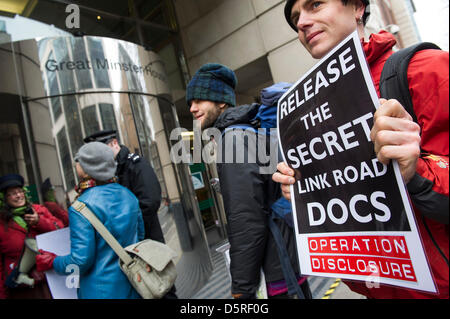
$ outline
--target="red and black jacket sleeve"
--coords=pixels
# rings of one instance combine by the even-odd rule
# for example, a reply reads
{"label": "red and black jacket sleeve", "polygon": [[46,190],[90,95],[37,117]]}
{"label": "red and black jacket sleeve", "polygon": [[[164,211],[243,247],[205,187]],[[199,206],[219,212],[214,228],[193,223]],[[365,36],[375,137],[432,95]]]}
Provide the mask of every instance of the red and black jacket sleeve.
{"label": "red and black jacket sleeve", "polygon": [[407,186],[410,197],[413,203],[420,211],[426,217],[448,225],[449,221],[449,213],[448,209],[449,203],[449,131],[448,127],[449,119],[449,56],[448,52],[437,50],[426,50],[418,52],[411,60],[408,69],[408,80],[415,113],[421,128],[421,144],[422,154],[418,161],[416,173]]}

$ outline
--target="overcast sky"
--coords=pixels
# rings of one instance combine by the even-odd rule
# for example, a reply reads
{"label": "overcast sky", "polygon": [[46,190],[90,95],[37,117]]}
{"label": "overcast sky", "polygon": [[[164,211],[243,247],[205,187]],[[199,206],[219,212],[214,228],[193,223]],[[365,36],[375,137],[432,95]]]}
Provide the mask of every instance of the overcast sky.
{"label": "overcast sky", "polygon": [[422,41],[434,42],[447,52],[449,49],[449,0],[413,0],[416,8],[416,12],[414,16]]}

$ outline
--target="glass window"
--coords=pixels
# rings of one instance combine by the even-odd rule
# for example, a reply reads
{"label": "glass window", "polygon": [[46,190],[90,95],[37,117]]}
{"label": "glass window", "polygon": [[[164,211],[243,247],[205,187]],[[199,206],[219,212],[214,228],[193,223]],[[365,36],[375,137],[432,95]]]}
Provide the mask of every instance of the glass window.
{"label": "glass window", "polygon": [[173,44],[174,43],[170,43],[158,52],[159,57],[161,58],[164,64],[166,73],[169,81],[169,85],[172,90],[181,90],[185,89],[183,81],[177,59],[175,48]]}
{"label": "glass window", "polygon": [[[47,70],[46,73],[47,78],[48,82],[48,88],[49,92],[47,93],[51,96],[58,95],[60,94],[56,73],[55,71],[51,71]],[[50,102],[52,109],[54,120],[56,122],[62,112],[61,107],[61,103],[59,97],[53,97],[55,98],[50,98]],[[53,55],[53,51],[49,55],[49,60],[53,60],[54,59]]]}
{"label": "glass window", "polygon": [[151,155],[150,161],[160,184],[162,195],[161,193],[162,198],[166,198],[168,197],[166,185],[165,183],[163,169],[160,162],[158,150],[157,145],[156,143],[151,143],[150,146],[150,157]]}
{"label": "glass window", "polygon": [[[129,91],[135,91],[142,92],[143,90],[142,86],[141,85],[138,80],[139,77],[136,76],[131,73],[133,72],[125,72],[127,79]],[[134,64],[134,63],[126,49],[123,45],[119,43],[119,55],[120,61],[121,63],[130,64]]]}
{"label": "glass window", "polygon": [[71,38],[73,54],[73,61],[76,66],[76,72],[78,83],[79,89],[89,89],[93,88],[90,72],[90,67],[86,64],[88,63],[85,44],[83,38]]}
{"label": "glass window", "polygon": [[86,136],[89,136],[96,132],[100,130],[99,122],[98,121],[96,111],[96,107],[95,105],[91,105],[86,107],[82,110],[82,112],[83,122]]}
{"label": "glass window", "polygon": [[[73,75],[73,70],[69,69],[65,67],[62,71],[58,71],[61,88],[62,93],[70,93],[75,92],[75,85]],[[67,44],[65,38],[56,38],[53,43],[54,52],[56,59],[58,63],[71,61],[68,50]]]}
{"label": "glass window", "polygon": [[[101,40],[92,38],[88,38],[89,49],[91,61],[92,64],[96,64],[98,59],[104,65],[105,58],[102,44]],[[93,67],[94,76],[97,89],[98,88],[110,88],[110,84],[108,76],[108,72],[106,70]]]}
{"label": "glass window", "polygon": [[63,127],[57,134],[57,141],[59,148],[59,154],[62,165],[64,177],[66,184],[66,189],[71,189],[75,187],[75,181],[74,174],[72,166],[72,160],[70,154],[66,133]]}
{"label": "glass window", "polygon": [[99,105],[101,117],[103,128],[103,130],[117,130],[116,118],[115,117],[113,105],[108,103],[100,103]]}
{"label": "glass window", "polygon": [[50,98],[50,102],[52,109],[55,123],[62,113],[62,111],[60,97],[52,97],[54,98]]}
{"label": "glass window", "polygon": [[74,155],[83,144],[82,133],[80,119],[76,97],[72,95],[63,97],[63,103],[67,129],[70,140],[71,150]]}

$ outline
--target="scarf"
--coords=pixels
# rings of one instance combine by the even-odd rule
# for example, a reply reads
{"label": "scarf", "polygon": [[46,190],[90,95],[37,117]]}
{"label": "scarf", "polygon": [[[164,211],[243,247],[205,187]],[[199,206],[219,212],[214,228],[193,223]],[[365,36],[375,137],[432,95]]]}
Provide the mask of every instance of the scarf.
{"label": "scarf", "polygon": [[116,183],[118,178],[114,177],[106,182],[98,181],[90,177],[89,177],[82,179],[76,187],[75,185],[75,190],[78,194],[76,198],[77,198],[86,190],[93,187],[107,184],[112,183]]}
{"label": "scarf", "polygon": [[12,209],[13,218],[12,216],[12,218],[16,223],[27,231],[28,231],[28,226],[24,219],[21,217],[25,214],[28,207],[27,206],[23,206],[18,208]]}

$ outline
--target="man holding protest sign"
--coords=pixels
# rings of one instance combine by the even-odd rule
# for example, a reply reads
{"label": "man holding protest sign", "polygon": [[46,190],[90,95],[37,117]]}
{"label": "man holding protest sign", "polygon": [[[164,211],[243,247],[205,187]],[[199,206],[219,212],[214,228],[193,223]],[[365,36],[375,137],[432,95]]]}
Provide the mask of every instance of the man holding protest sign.
{"label": "man holding protest sign", "polygon": [[[359,114],[349,122],[328,131],[287,151],[291,169],[285,162],[278,165],[278,172],[273,175],[273,180],[283,184],[282,190],[285,197],[291,200],[291,185],[299,193],[306,194],[319,191],[327,191],[334,187],[357,182],[352,180],[358,174],[359,181],[363,179],[382,179],[385,174],[386,165],[395,159],[413,205],[416,223],[438,292],[433,294],[415,290],[383,285],[372,285],[346,282],[352,290],[371,298],[449,298],[449,280],[448,195],[449,191],[448,150],[448,67],[449,53],[437,50],[424,50],[415,54],[411,60],[408,70],[409,87],[418,124],[414,123],[411,116],[398,101],[379,99],[380,105],[374,115],[370,113]],[[390,34],[383,31],[378,34],[372,34],[368,42],[364,42],[364,25],[369,13],[367,9],[370,1],[352,0],[328,0],[324,1],[288,0],[285,7],[285,15],[289,24],[298,34],[302,44],[314,58],[323,58],[356,29],[361,40],[363,48],[378,95],[380,75],[385,62],[391,54],[396,39]],[[328,207],[341,207],[346,214],[339,215],[328,212],[329,220],[325,220],[327,206],[313,202],[309,203],[309,225],[299,224],[300,232],[327,224],[331,227],[330,232],[339,232],[342,227],[349,227],[347,221],[369,228],[389,221],[389,231],[400,230],[409,233],[411,224],[394,218],[403,210],[391,210],[384,204],[386,183],[380,182],[380,191],[369,194],[357,194],[348,199],[348,210],[341,200],[334,199],[328,203]],[[328,254],[338,250],[350,254],[368,254],[376,250],[383,257],[369,261],[369,268],[378,262],[377,267],[405,281],[414,281],[415,277],[410,264],[400,264],[399,260],[411,258],[402,241],[404,237],[388,236],[382,239],[371,236],[354,238],[333,236],[338,233],[329,236],[309,238],[308,247],[312,251]],[[309,99],[318,99],[340,77],[352,76],[355,65],[353,51],[339,51],[332,53],[338,57],[314,73],[309,83],[307,78],[303,88],[288,96],[285,106],[280,101],[279,118],[287,117]],[[307,175],[309,167],[302,168],[327,158],[338,159],[340,155],[350,152],[363,143],[365,137],[372,142],[376,157],[367,162],[361,161],[359,168],[350,165],[318,175],[306,178],[297,175],[302,170]],[[309,134],[318,123],[334,120],[339,117],[330,98],[318,104],[315,110],[302,116],[299,122]],[[327,268],[327,274],[338,268],[355,273],[364,268],[364,261],[352,257],[333,260],[328,257],[311,259],[312,267]],[[356,203],[367,202],[378,209],[376,214],[357,214]],[[358,94],[358,90],[346,91],[347,98]],[[344,112],[352,112],[350,102]],[[384,262],[390,257],[390,264]]]}

